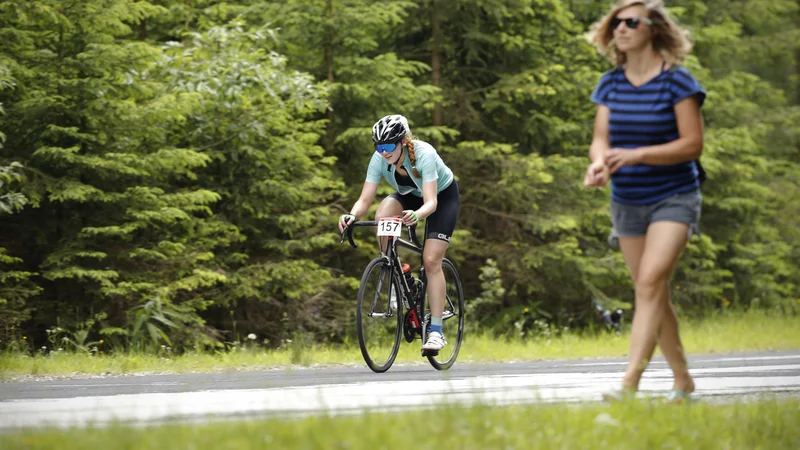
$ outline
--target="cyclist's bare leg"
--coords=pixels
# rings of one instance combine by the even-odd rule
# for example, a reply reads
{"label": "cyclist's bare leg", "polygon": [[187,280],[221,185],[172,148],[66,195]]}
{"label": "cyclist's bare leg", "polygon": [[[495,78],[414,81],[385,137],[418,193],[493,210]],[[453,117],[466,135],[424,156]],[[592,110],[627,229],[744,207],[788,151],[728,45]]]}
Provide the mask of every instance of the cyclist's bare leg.
{"label": "cyclist's bare leg", "polygon": [[429,301],[432,317],[442,318],[445,304],[446,292],[445,280],[442,268],[442,261],[449,244],[448,242],[436,239],[426,239],[424,244],[423,257],[423,262],[427,279],[427,294]]}
{"label": "cyclist's bare leg", "polygon": [[[391,196],[388,196],[380,203],[377,209],[375,219],[376,221],[382,218],[402,215],[403,208],[400,202]],[[386,237],[378,237],[381,251],[385,251],[387,239]]]}

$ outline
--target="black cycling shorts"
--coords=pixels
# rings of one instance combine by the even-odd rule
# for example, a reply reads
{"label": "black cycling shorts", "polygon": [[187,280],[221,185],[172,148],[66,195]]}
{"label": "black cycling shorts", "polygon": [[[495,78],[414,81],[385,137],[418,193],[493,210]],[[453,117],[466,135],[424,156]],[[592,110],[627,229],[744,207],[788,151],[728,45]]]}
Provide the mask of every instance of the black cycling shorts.
{"label": "black cycling shorts", "polygon": [[[455,229],[460,205],[460,196],[458,186],[454,179],[449,186],[437,194],[437,208],[435,212],[426,218],[425,235],[425,239],[437,239],[449,242]],[[418,210],[424,203],[423,199],[410,193],[405,195],[395,192],[390,196],[397,200],[402,206],[403,210]]]}

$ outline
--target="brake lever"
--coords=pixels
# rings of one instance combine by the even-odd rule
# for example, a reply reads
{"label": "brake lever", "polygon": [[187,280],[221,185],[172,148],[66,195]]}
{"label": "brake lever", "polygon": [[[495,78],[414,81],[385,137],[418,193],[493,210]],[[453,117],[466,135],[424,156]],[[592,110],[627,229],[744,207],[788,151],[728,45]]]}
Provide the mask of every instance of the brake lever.
{"label": "brake lever", "polygon": [[341,235],[340,244],[344,243],[345,238],[346,236],[348,240],[350,245],[354,248],[358,247],[353,240],[352,235],[352,226],[346,226],[344,230]]}
{"label": "brake lever", "polygon": [[353,248],[357,248],[358,247],[356,243],[353,241],[352,232],[352,227],[348,227],[347,232],[346,234],[350,244]]}

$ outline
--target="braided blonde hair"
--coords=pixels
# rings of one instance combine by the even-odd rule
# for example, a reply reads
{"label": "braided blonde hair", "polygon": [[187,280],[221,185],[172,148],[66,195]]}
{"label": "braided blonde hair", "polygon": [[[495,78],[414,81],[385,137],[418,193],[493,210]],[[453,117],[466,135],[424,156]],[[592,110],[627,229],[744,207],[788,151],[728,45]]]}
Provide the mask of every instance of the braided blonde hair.
{"label": "braided blonde hair", "polygon": [[403,145],[407,148],[409,157],[412,164],[414,176],[418,178],[422,178],[416,167],[416,158],[413,140],[416,138],[409,132],[403,137],[402,141]]}

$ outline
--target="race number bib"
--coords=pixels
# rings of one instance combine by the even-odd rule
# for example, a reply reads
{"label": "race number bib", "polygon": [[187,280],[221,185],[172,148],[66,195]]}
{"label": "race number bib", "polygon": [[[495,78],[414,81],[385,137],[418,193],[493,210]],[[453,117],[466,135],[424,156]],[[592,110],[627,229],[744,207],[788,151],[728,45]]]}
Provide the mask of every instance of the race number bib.
{"label": "race number bib", "polygon": [[377,236],[387,236],[400,237],[402,232],[402,218],[383,218],[379,220],[377,232]]}

